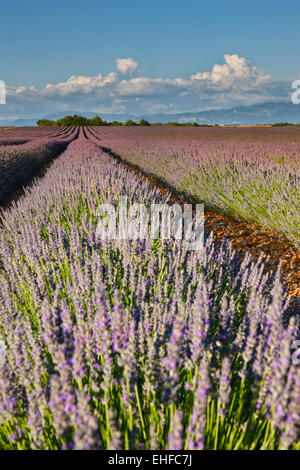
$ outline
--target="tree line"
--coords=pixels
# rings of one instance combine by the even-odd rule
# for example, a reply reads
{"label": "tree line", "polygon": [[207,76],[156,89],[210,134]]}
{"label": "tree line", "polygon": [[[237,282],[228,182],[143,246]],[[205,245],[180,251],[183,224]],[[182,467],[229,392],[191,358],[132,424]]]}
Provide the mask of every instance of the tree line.
{"label": "tree line", "polygon": [[60,126],[182,126],[205,127],[214,127],[219,125],[214,126],[207,124],[198,124],[197,122],[189,123],[167,122],[169,123],[149,123],[146,119],[141,119],[138,123],[130,119],[125,122],[114,121],[110,122],[103,120],[98,115],[90,119],[79,115],[74,115],[72,116],[66,116],[56,121],[51,120],[47,119],[42,119],[37,121],[37,125],[41,127],[44,126],[48,127],[55,126],[55,127]]}
{"label": "tree line", "polygon": [[[102,120],[100,116],[96,116],[90,119],[79,115],[70,115],[62,118],[56,121],[53,120],[43,119],[37,121],[37,125],[41,127],[44,126],[48,127],[55,126],[55,127],[60,126],[176,126],[185,127],[189,126],[196,127],[219,127],[219,124],[198,124],[197,122],[177,123],[179,122],[157,123],[149,123],[149,121],[142,119],[138,122],[136,122],[131,119],[125,122],[115,121],[109,122]],[[276,127],[299,125],[285,122],[271,124],[271,126]],[[236,125],[228,125],[224,127],[239,127]]]}

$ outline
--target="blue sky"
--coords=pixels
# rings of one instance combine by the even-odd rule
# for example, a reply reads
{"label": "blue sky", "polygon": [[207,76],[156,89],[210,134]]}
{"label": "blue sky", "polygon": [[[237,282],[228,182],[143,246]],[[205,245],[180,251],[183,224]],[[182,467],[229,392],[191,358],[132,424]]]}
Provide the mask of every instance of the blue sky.
{"label": "blue sky", "polygon": [[[250,104],[258,101],[287,99],[291,80],[300,77],[299,50],[298,52],[300,2],[258,1],[245,2],[237,1],[203,1],[154,0],[150,2],[136,1],[90,1],[80,2],[76,0],[48,1],[26,1],[22,0],[1,4],[0,53],[0,80],[4,80],[7,86],[7,104],[0,107],[0,117],[12,117],[38,115],[63,109],[71,109],[122,112],[175,112],[216,107],[227,107],[237,104]],[[138,65],[120,69],[116,66],[116,59],[130,59]],[[221,74],[225,74],[226,82],[213,72],[216,65],[224,66]],[[72,81],[72,87],[68,81],[71,76],[87,78]],[[234,58],[226,61],[224,55]]]}

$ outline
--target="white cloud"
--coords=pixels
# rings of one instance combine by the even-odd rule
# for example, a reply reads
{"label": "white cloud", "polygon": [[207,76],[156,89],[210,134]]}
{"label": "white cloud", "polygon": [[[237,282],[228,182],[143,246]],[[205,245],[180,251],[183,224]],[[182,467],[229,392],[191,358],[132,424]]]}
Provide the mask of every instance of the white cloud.
{"label": "white cloud", "polygon": [[255,66],[251,66],[245,58],[241,58],[236,54],[231,55],[225,54],[224,56],[225,62],[223,65],[215,64],[210,72],[199,72],[191,76],[191,80],[196,80],[205,84],[208,86],[216,86],[224,88],[232,86],[237,86],[241,88],[252,86],[252,87],[263,81],[267,81],[273,78],[269,75],[265,74],[263,70]]}
{"label": "white cloud", "polygon": [[117,73],[112,72],[106,76],[103,76],[100,74],[94,77],[82,76],[71,76],[66,82],[62,82],[57,84],[47,84],[45,88],[41,92],[41,94],[51,96],[59,95],[64,96],[76,93],[81,94],[88,94],[94,92],[100,91],[104,88],[109,86],[117,81]]}
{"label": "white cloud", "polygon": [[157,78],[138,77],[128,80],[124,80],[120,81],[117,87],[116,91],[120,96],[135,97],[137,96],[142,97],[156,96],[156,97],[164,95],[165,96],[175,93],[177,94],[178,88],[179,88],[176,80]]}
{"label": "white cloud", "polygon": [[132,73],[137,69],[138,63],[132,59],[117,59],[117,66],[120,72],[130,76],[121,80],[116,72],[112,72],[106,75],[99,74],[95,76],[72,76],[64,82],[53,84],[49,83],[43,89],[39,90],[33,86],[7,87],[7,103],[5,107],[1,106],[1,115],[37,116],[60,110],[76,110],[80,111],[104,109],[108,112],[115,112],[119,110],[123,112],[148,113],[155,112],[159,109],[172,109],[172,112],[191,111],[212,108],[226,108],[240,104],[250,104],[270,100],[288,100],[291,87],[291,81],[287,79],[278,79],[273,77],[236,54],[231,55],[225,54],[224,63],[213,65],[210,71],[198,72],[188,78],[179,77],[174,79],[166,78],[131,77]]}
{"label": "white cloud", "polygon": [[127,75],[127,74],[131,76],[137,70],[139,63],[132,58],[122,59],[118,58],[120,59],[116,59],[116,64],[117,68],[122,74]]}

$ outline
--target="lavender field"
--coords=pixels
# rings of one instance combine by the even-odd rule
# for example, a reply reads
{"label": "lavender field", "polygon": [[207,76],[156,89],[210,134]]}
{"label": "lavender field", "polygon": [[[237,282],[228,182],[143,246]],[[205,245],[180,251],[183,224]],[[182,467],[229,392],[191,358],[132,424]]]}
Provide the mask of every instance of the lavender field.
{"label": "lavender field", "polygon": [[3,131],[0,136],[0,197],[7,194],[24,180],[12,181],[12,175],[22,175],[25,161],[28,169],[54,159],[45,175],[35,181],[22,197],[2,213],[0,233],[0,449],[48,450],[69,449],[218,449],[249,450],[300,449],[300,365],[295,358],[295,343],[300,337],[299,311],[291,308],[291,301],[278,272],[265,271],[262,257],[256,262],[249,253],[242,259],[226,238],[220,245],[209,233],[205,238],[205,250],[189,252],[183,242],[174,238],[151,240],[98,240],[96,234],[98,205],[108,203],[117,205],[120,197],[126,195],[131,203],[171,203],[171,192],[162,192],[111,155],[107,149],[197,201],[202,201],[210,208],[279,232],[299,248],[300,221],[299,162],[300,139],[285,129],[281,141],[250,137],[228,141],[221,135],[198,138],[196,131],[153,129],[73,128],[38,128],[33,130]]}
{"label": "lavender field", "polygon": [[163,129],[156,129],[154,140],[148,131],[140,132],[136,129],[104,129],[94,131],[101,139],[102,145],[111,149],[125,160],[137,166],[148,174],[153,175],[194,201],[203,202],[208,209],[227,214],[241,220],[253,223],[260,227],[282,233],[299,248],[300,244],[300,169],[299,163],[300,145],[300,131],[287,129],[282,133],[280,143],[278,129],[259,129],[254,141],[252,133],[244,129],[211,129],[170,132]]}

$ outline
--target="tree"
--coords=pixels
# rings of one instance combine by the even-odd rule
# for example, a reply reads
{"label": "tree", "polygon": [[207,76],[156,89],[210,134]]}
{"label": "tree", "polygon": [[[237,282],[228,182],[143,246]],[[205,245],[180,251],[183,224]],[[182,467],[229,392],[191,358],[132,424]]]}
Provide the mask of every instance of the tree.
{"label": "tree", "polygon": [[93,118],[88,121],[90,121],[90,125],[93,126],[100,126],[104,125],[104,122],[98,115]]}
{"label": "tree", "polygon": [[150,124],[147,120],[143,119],[141,119],[139,123],[140,126],[150,126]]}
{"label": "tree", "polygon": [[55,121],[44,119],[40,120],[38,120],[37,123],[38,126],[41,127],[46,126],[44,127],[48,127],[55,126],[56,125]]}
{"label": "tree", "polygon": [[136,122],[130,119],[131,120],[126,121],[125,125],[128,126],[135,126],[138,124]]}
{"label": "tree", "polygon": [[117,121],[113,121],[109,124],[112,126],[122,126],[125,125],[121,122]]}

